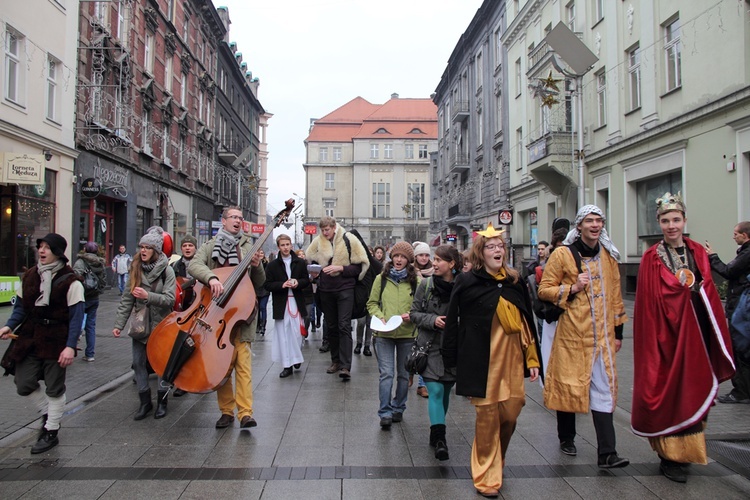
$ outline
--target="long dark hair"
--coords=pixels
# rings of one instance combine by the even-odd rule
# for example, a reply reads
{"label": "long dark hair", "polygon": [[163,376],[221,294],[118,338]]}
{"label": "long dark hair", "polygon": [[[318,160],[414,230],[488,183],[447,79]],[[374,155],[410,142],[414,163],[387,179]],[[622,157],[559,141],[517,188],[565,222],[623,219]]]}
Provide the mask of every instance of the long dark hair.
{"label": "long dark hair", "polygon": [[463,265],[463,257],[453,245],[449,245],[441,245],[436,248],[434,252],[440,258],[445,261],[454,263],[454,269],[457,273],[462,271]]}
{"label": "long dark hair", "polygon": [[[407,276],[406,280],[410,283],[413,289],[415,289],[418,283],[417,272],[415,266],[409,261],[405,267],[407,271]],[[389,276],[390,272],[393,267],[393,261],[391,260],[384,265],[381,275],[384,280]]]}

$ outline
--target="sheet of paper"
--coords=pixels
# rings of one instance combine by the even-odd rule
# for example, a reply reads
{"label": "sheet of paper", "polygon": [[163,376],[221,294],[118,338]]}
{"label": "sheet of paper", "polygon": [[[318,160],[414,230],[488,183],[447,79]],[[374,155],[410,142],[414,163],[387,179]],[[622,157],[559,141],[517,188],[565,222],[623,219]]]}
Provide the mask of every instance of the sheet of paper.
{"label": "sheet of paper", "polygon": [[309,273],[320,273],[322,269],[322,266],[317,264],[311,264],[307,266],[307,269]]}
{"label": "sheet of paper", "polygon": [[371,317],[371,321],[370,326],[373,330],[381,332],[386,332],[393,331],[401,325],[403,321],[401,316],[393,316],[384,324],[381,319],[376,317]]}

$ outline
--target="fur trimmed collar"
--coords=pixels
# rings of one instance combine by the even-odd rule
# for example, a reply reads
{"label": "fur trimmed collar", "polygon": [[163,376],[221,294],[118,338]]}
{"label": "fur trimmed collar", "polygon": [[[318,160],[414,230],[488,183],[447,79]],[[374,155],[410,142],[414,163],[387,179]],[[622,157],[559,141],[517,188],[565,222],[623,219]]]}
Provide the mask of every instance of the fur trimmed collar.
{"label": "fur trimmed collar", "polygon": [[[365,249],[357,237],[346,232],[341,226],[337,224],[335,234],[333,239],[333,243],[320,234],[313,240],[305,252],[307,260],[318,264],[324,267],[330,264],[344,266],[352,264],[361,264],[362,266],[358,279],[361,280],[365,275],[369,267],[369,260]],[[351,260],[344,237],[345,233],[351,248]]]}

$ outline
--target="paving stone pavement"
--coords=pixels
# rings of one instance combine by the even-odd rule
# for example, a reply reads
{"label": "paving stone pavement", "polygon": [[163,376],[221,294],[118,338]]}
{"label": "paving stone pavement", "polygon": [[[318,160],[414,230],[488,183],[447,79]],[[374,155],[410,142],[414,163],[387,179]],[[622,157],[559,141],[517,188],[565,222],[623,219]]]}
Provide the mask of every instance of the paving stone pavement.
{"label": "paving stone pavement", "polygon": [[[131,381],[129,340],[110,337],[119,296],[112,290],[105,292],[99,309],[96,361],[90,364],[78,359],[68,371],[68,402],[60,433],[60,445],[45,454],[33,456],[28,452],[40,424],[32,409],[25,407],[10,378],[0,378],[0,498],[192,498],[309,499],[476,498],[468,469],[474,430],[474,410],[465,398],[453,396],[447,422],[450,461],[438,462],[427,442],[429,434],[427,402],[411,389],[404,420],[385,433],[377,426],[378,372],[375,358],[355,355],[350,383],[325,373],[331,357],[318,352],[320,331],[303,344],[304,364],[291,378],[279,379],[282,367],[271,362],[272,323],[266,336],[253,344],[254,415],[260,425],[250,431],[233,428],[218,430],[213,427],[219,415],[214,394],[190,395],[170,399],[167,418],[132,421],[139,399]],[[692,466],[688,485],[675,484],[658,474],[658,459],[645,440],[632,434],[629,426],[632,373],[632,327],[627,324],[623,349],[618,355],[620,394],[615,419],[620,454],[631,459],[631,466],[606,472],[596,468],[596,439],[590,416],[578,415],[578,457],[568,457],[559,452],[554,414],[543,407],[540,385],[527,382],[527,401],[508,451],[502,498],[671,498],[750,498],[750,472],[714,453],[709,466]],[[714,443],[750,442],[750,405],[718,405],[711,410],[707,432]],[[0,309],[0,325],[10,312],[10,307]],[[632,300],[626,303],[632,317]]]}

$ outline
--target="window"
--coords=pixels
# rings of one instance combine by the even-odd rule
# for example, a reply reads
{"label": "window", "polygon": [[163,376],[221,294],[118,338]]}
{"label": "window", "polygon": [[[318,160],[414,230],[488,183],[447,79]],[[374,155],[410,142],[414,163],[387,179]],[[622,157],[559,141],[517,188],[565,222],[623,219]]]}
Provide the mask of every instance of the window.
{"label": "window", "polygon": [[175,0],[167,0],[167,17],[170,22],[174,23],[174,19],[176,11],[175,6]]}
{"label": "window", "polygon": [[576,9],[575,2],[570,2],[566,7],[567,26],[572,32],[576,32]]}
{"label": "window", "polygon": [[182,35],[183,40],[187,45],[189,38],[189,31],[190,17],[186,14],[184,18],[184,21]]}
{"label": "window", "polygon": [[595,0],[595,23],[598,22],[603,19],[604,15],[604,0]]}
{"label": "window", "polygon": [[342,152],[341,147],[333,147],[333,161],[339,162],[342,158]]}
{"label": "window", "polygon": [[495,67],[497,68],[501,65],[502,61],[503,46],[502,43],[502,27],[498,27],[494,33],[494,47]]}
{"label": "window", "polygon": [[337,202],[333,199],[324,199],[323,201],[325,216],[332,217],[334,217],[334,211],[336,203]]}
{"label": "window", "polygon": [[384,147],[384,159],[392,159],[393,155],[393,145],[391,144],[385,144]]}
{"label": "window", "polygon": [[183,73],[182,72],[181,79],[181,96],[180,94],[181,105],[186,108],[187,88],[187,74]]}
{"label": "window", "polygon": [[636,183],[637,205],[637,224],[638,238],[642,241],[641,249],[647,248],[661,239],[663,235],[657,219],[654,215],[654,200],[661,196],[666,192],[675,193],[682,191],[681,171],[676,171],[641,181]]}
{"label": "window", "polygon": [[523,167],[523,160],[524,154],[523,150],[524,146],[523,137],[523,131],[521,126],[516,131],[516,147],[517,151],[516,158],[516,169],[519,170]]}
{"label": "window", "polygon": [[117,25],[117,35],[121,42],[124,47],[128,47],[128,16],[128,4],[125,2],[118,2],[117,5],[118,12]]}
{"label": "window", "polygon": [[150,127],[151,115],[150,110],[144,109],[142,116],[141,133],[141,140],[142,150],[144,153],[151,154],[151,134]]}
{"label": "window", "polygon": [[94,1],[94,20],[99,22],[103,26],[107,26],[107,12],[110,4],[109,1]]}
{"label": "window", "polygon": [[520,4],[519,0],[513,0],[514,9],[513,12],[514,15],[518,15],[520,11]]}
{"label": "window", "polygon": [[186,139],[185,135],[180,134],[179,145],[178,160],[178,164],[179,170],[183,170],[184,166],[184,158],[186,154]]}
{"label": "window", "polygon": [[326,147],[321,147],[319,150],[319,161],[322,162],[327,162],[328,160],[328,148]]}
{"label": "window", "polygon": [[325,189],[329,189],[330,190],[334,189],[335,183],[335,174],[333,173],[325,173]]}
{"label": "window", "polygon": [[522,76],[521,61],[521,57],[515,61],[515,75],[516,93],[516,97],[520,96],[522,91]]}
{"label": "window", "polygon": [[628,52],[628,69],[629,77],[628,82],[629,86],[630,110],[638,109],[641,105],[641,71],[640,66],[641,56],[639,48],[637,46]]}
{"label": "window", "polygon": [[371,144],[370,158],[373,159],[377,159],[379,156],[379,144]]}
{"label": "window", "polygon": [[170,129],[169,124],[164,124],[162,138],[162,149],[163,159],[165,164],[171,164],[170,154]]}
{"label": "window", "polygon": [[198,116],[200,121],[204,121],[204,106],[205,96],[203,90],[199,90],[198,109]]}
{"label": "window", "polygon": [[427,149],[427,145],[425,144],[420,144],[418,147],[418,151],[419,159],[426,159],[428,158]]}
{"label": "window", "polygon": [[503,96],[500,94],[495,96],[495,132],[496,134],[502,131],[502,118],[503,120],[502,111],[502,102]]}
{"label": "window", "polygon": [[145,37],[144,50],[144,68],[147,73],[153,75],[154,61],[154,35],[148,32]]}
{"label": "window", "polygon": [[24,73],[20,61],[24,51],[24,45],[25,39],[18,33],[6,25],[5,40],[5,98],[18,104],[23,104],[23,77]]}
{"label": "window", "polygon": [[477,112],[477,147],[481,147],[483,144],[483,137],[484,133],[483,126],[483,116],[480,109]]}
{"label": "window", "polygon": [[675,89],[681,86],[681,57],[680,26],[678,18],[665,27],[665,55],[666,77],[666,88],[667,92]]}
{"label": "window", "polygon": [[606,74],[604,70],[602,70],[596,75],[597,87],[597,99],[598,121],[598,126],[601,127],[606,125]]}
{"label": "window", "polygon": [[57,83],[57,78],[59,62],[50,56],[48,57],[47,80],[47,94],[46,117],[50,120],[56,121],[57,117],[57,92],[58,88]]}
{"label": "window", "polygon": [[373,183],[373,196],[372,200],[373,206],[373,218],[390,218],[390,183],[384,183]]}
{"label": "window", "polygon": [[212,118],[213,118],[211,110],[212,104],[211,99],[209,98],[207,99],[206,100],[206,124],[209,129],[212,128],[212,122],[213,124]]}
{"label": "window", "polygon": [[482,89],[483,81],[482,53],[480,51],[477,55],[475,59],[475,82],[476,92],[478,92]]}
{"label": "window", "polygon": [[165,53],[165,70],[164,85],[165,89],[168,93],[172,94],[173,90],[173,82],[172,84],[173,76],[173,57],[170,53]]}
{"label": "window", "polygon": [[407,183],[407,191],[408,197],[407,202],[411,209],[409,216],[411,218],[425,218],[425,183]]}
{"label": "window", "polygon": [[414,145],[412,144],[405,144],[405,158],[408,159],[413,159],[414,157]]}

